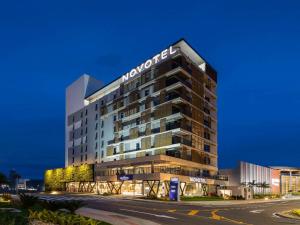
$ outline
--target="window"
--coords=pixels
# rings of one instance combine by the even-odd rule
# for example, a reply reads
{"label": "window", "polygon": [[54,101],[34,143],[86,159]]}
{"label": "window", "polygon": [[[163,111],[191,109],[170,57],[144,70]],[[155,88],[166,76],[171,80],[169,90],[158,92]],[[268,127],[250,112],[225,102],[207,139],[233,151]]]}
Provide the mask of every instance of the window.
{"label": "window", "polygon": [[83,151],[83,146],[81,146],[81,154]]}
{"label": "window", "polygon": [[101,158],[105,157],[104,156],[104,151],[101,151]]}
{"label": "window", "polygon": [[74,157],[72,157],[72,163],[74,163]]}
{"label": "window", "polygon": [[116,121],[117,120],[117,116],[115,115],[114,114],[113,121]]}
{"label": "window", "polygon": [[124,115],[123,111],[120,115],[121,120],[123,117],[124,119]]}
{"label": "window", "polygon": [[140,148],[140,144],[138,143],[136,143],[136,150],[139,150]]}
{"label": "window", "polygon": [[80,116],[82,119],[83,115],[83,112],[81,112]]}
{"label": "window", "polygon": [[98,132],[96,132],[95,136],[95,140],[99,139],[98,138]]}
{"label": "window", "polygon": [[95,111],[99,110],[98,109],[98,104],[95,104]]}
{"label": "window", "polygon": [[145,97],[149,95],[149,90],[145,90],[145,94],[144,92]]}
{"label": "window", "polygon": [[204,144],[204,151],[209,152],[210,152],[210,145]]}
{"label": "window", "polygon": [[105,127],[104,126],[104,120],[102,120],[101,123],[101,128]]}
{"label": "window", "polygon": [[95,126],[95,130],[99,129],[98,128],[98,123],[96,123]]}
{"label": "window", "polygon": [[101,138],[105,137],[104,136],[104,131],[102,131],[101,134]]}
{"label": "window", "polygon": [[113,154],[117,154],[116,149],[114,146],[113,150]]}
{"label": "window", "polygon": [[88,131],[88,128],[86,126],[85,133],[86,135]]}
{"label": "window", "polygon": [[82,128],[80,134],[83,135],[83,131]]}
{"label": "window", "polygon": [[104,101],[102,99],[101,101],[101,105],[104,105]]}
{"label": "window", "polygon": [[86,144],[85,151],[87,152],[88,149],[87,146]]}
{"label": "window", "polygon": [[85,123],[87,126],[88,120],[88,118],[85,119]]}
{"label": "window", "polygon": [[116,132],[116,126],[114,126],[114,132]]}
{"label": "window", "polygon": [[86,116],[88,114],[88,110],[86,108],[85,113]]}
{"label": "window", "polygon": [[72,154],[74,155],[74,147],[72,150]]}
{"label": "window", "polygon": [[96,141],[95,145],[95,149],[99,148],[98,147],[98,143]]}
{"label": "window", "polygon": [[105,147],[104,146],[104,141],[102,141],[101,144],[101,148]]}
{"label": "window", "polygon": [[98,157],[98,152],[96,152],[95,155],[95,159],[99,158]]}
{"label": "window", "polygon": [[95,120],[98,120],[98,114],[95,115]]}

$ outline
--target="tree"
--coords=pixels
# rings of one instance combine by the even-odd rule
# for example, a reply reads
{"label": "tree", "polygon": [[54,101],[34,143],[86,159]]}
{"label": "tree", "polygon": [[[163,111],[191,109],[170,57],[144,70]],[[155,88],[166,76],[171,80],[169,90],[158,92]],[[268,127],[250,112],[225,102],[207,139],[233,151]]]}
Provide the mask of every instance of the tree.
{"label": "tree", "polygon": [[9,176],[10,186],[15,189],[18,194],[18,184],[20,177],[21,179],[21,175],[19,175],[16,171],[16,169],[15,171],[14,169],[10,171]]}
{"label": "tree", "polygon": [[7,184],[8,180],[7,182],[7,177],[5,176],[6,175],[0,172],[0,185],[5,184]]}
{"label": "tree", "polygon": [[264,182],[260,184],[260,186],[263,190],[263,194],[265,195],[265,190],[271,187],[270,186],[268,183]]}

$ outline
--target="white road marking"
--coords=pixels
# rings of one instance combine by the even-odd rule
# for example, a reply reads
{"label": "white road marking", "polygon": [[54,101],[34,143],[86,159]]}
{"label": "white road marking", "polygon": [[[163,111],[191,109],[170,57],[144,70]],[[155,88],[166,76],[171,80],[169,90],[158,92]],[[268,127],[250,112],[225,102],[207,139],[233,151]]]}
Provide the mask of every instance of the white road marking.
{"label": "white road marking", "polygon": [[154,214],[145,212],[142,212],[134,210],[125,209],[121,209],[119,210],[125,211],[137,213],[149,215],[162,218],[174,219],[178,219],[177,218],[165,215],[158,214]]}
{"label": "white road marking", "polygon": [[257,213],[256,214],[260,213],[264,211],[263,209],[259,210],[253,210],[249,212],[253,213]]}

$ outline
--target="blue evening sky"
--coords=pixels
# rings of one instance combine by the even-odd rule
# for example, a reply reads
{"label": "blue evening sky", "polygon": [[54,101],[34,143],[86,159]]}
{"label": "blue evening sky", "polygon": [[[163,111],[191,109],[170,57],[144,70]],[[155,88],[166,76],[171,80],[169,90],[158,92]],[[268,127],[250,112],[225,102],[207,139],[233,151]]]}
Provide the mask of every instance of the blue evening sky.
{"label": "blue evening sky", "polygon": [[254,0],[250,1],[230,0],[218,1],[140,1],[102,1],[98,0],[46,1],[0,1],[0,62],[1,86],[0,91],[1,105],[0,116],[1,120],[0,135],[0,170],[5,172],[14,167],[24,177],[41,178],[45,169],[64,166],[64,122],[65,88],[82,74],[87,73],[107,83],[121,75],[180,38],[185,38],[218,72],[219,167],[234,167],[239,159],[265,165],[300,166],[300,68],[300,2],[296,0],[279,1],[275,0],[271,1]]}

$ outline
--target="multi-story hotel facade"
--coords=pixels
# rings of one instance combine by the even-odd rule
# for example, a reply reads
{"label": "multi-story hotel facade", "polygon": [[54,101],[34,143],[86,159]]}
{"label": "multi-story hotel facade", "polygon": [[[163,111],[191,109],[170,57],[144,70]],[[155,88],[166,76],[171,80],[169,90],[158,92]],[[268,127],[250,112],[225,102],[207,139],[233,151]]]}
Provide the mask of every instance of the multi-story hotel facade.
{"label": "multi-story hotel facade", "polygon": [[[99,81],[87,75],[82,76],[67,88],[66,94],[65,161],[66,166],[76,166],[84,164],[94,164],[94,178],[92,191],[100,193],[134,194],[141,195],[163,195],[168,193],[170,179],[176,176],[180,180],[181,194],[192,195],[206,195],[216,191],[216,187],[226,185],[226,179],[218,175],[217,126],[217,72],[184,40],[180,40],[164,50],[105,86]],[[72,191],[79,190],[81,184],[75,181],[67,184],[67,190]]]}

